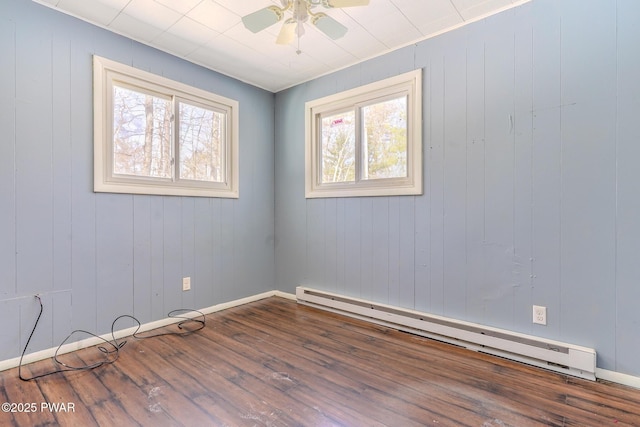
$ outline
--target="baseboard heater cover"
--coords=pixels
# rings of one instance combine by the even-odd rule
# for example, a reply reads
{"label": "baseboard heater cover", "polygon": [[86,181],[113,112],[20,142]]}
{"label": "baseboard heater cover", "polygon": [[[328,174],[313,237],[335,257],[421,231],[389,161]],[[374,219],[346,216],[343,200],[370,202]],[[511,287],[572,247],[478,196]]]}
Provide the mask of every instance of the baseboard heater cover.
{"label": "baseboard heater cover", "polygon": [[369,321],[386,326],[467,348],[471,350],[487,353],[566,374],[590,380],[596,380],[596,353],[594,349],[574,345],[510,331],[392,306],[299,286],[296,290],[296,298],[299,303]]}

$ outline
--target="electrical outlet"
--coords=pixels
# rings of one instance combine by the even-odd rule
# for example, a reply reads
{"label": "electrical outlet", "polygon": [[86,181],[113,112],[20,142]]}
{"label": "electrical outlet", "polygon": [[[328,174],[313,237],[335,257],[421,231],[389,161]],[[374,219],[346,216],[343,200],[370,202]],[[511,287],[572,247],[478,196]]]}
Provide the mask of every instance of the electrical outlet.
{"label": "electrical outlet", "polygon": [[533,323],[535,324],[546,325],[547,323],[547,318],[546,307],[542,306],[538,306],[534,305],[533,308]]}
{"label": "electrical outlet", "polygon": [[184,277],[182,280],[182,287],[183,291],[187,291],[191,289],[191,282],[190,277]]}

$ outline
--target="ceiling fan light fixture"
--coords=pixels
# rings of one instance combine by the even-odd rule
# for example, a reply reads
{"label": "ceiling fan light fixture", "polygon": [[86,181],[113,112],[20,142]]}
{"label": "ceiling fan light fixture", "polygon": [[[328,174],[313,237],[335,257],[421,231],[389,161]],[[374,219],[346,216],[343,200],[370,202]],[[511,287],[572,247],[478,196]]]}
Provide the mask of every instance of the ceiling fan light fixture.
{"label": "ceiling fan light fixture", "polygon": [[314,13],[313,9],[318,6],[326,8],[338,8],[368,5],[370,0],[279,0],[283,7],[270,6],[257,11],[243,17],[242,21],[245,27],[254,33],[261,31],[283,19],[285,12],[291,11],[292,17],[285,20],[276,41],[277,44],[288,44],[298,38],[298,53],[300,53],[300,38],[304,33],[304,24],[309,22],[333,40],[343,37],[348,31],[347,27],[326,14],[320,12]]}
{"label": "ceiling fan light fixture", "polygon": [[298,25],[297,21],[292,18],[288,18],[282,26],[276,41],[277,44],[288,44],[294,41],[296,37],[296,29]]}
{"label": "ceiling fan light fixture", "polygon": [[284,10],[274,6],[270,6],[252,13],[243,17],[242,22],[246,28],[254,33],[261,31],[278,22],[284,17]]}

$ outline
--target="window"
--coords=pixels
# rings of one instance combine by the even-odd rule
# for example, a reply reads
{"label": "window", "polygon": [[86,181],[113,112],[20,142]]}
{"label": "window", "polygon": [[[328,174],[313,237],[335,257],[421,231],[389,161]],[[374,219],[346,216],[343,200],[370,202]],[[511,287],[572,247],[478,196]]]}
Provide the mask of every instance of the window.
{"label": "window", "polygon": [[226,98],[96,56],[94,58],[94,191],[105,192],[238,198],[238,102]]}
{"label": "window", "polygon": [[306,103],[306,146],[305,150],[306,164],[305,181],[307,198],[400,195],[422,194],[422,162],[421,69]]}

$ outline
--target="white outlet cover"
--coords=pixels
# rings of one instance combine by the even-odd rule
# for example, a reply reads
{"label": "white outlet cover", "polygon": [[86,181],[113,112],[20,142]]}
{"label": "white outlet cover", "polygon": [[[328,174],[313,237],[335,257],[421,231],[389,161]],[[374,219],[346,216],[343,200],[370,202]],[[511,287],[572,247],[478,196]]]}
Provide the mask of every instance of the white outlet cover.
{"label": "white outlet cover", "polygon": [[534,305],[533,308],[533,323],[535,324],[546,325],[547,323],[546,307],[542,306],[538,306]]}
{"label": "white outlet cover", "polygon": [[187,291],[191,289],[190,277],[184,277],[183,280],[183,291]]}

